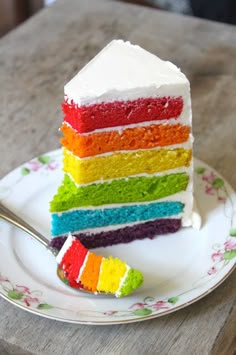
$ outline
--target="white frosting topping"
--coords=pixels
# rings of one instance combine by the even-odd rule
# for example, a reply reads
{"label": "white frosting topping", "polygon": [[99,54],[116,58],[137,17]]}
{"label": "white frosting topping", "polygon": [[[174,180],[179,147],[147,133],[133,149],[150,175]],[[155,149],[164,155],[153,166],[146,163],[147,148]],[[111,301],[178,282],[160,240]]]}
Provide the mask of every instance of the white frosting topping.
{"label": "white frosting topping", "polygon": [[96,103],[103,101],[123,100],[134,99],[140,97],[150,97],[164,95],[181,95],[185,96],[189,89],[189,82],[183,73],[175,65],[168,61],[164,61],[138,46],[122,40],[113,40],[84,67],[72,80],[65,85],[64,90],[65,95],[69,100],[73,100],[76,104],[80,105]]}

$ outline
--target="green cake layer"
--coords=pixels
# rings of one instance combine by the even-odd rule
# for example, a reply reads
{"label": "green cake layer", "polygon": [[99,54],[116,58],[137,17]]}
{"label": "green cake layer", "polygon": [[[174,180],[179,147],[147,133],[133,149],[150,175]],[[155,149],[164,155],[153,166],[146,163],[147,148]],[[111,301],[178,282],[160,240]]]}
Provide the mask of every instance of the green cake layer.
{"label": "green cake layer", "polygon": [[124,280],[124,282],[121,287],[117,293],[117,297],[121,297],[126,296],[133,292],[136,288],[140,287],[143,282],[143,277],[140,271],[136,270],[130,268]]}
{"label": "green cake layer", "polygon": [[56,212],[64,211],[73,208],[92,206],[98,206],[108,204],[143,202],[152,201],[169,196],[181,191],[185,190],[188,184],[189,178],[188,173],[178,173],[161,176],[142,177],[133,177],[126,179],[111,180],[111,182],[107,182],[82,186],[77,186],[68,175],[64,175],[64,180],[50,204],[50,212]]}

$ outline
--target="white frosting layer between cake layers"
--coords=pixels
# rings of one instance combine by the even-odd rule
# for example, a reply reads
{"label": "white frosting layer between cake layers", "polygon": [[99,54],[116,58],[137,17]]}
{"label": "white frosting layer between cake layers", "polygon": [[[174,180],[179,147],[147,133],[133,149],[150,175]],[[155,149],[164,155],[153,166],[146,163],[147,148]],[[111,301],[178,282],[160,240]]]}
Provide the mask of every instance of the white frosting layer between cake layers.
{"label": "white frosting layer between cake layers", "polygon": [[188,98],[190,89],[189,82],[183,73],[175,65],[168,61],[164,61],[138,46],[121,40],[113,40],[96,56],[69,82],[65,85],[64,89],[65,97],[79,105],[87,105],[96,103],[113,101],[118,100],[133,100],[140,97],[175,96],[183,96],[184,101]]}
{"label": "white frosting layer between cake layers", "polygon": [[76,282],[79,283],[80,281],[80,279],[85,268],[88,260],[89,254],[89,253],[88,251],[83,262],[82,266],[80,268],[79,273],[76,279]]}
{"label": "white frosting layer between cake layers", "polygon": [[128,275],[130,269],[131,269],[129,265],[126,264],[126,271],[124,275],[120,280],[119,286],[115,294],[116,297],[120,297],[121,293],[121,290],[125,282]]}
{"label": "white frosting layer between cake layers", "polygon": [[72,246],[73,240],[73,236],[69,233],[67,238],[59,252],[56,257],[56,260],[59,265],[61,263],[64,256],[68,249]]}
{"label": "white frosting layer between cake layers", "polygon": [[65,174],[69,176],[69,177],[77,187],[83,187],[88,186],[94,184],[100,184],[106,182],[106,183],[110,183],[115,180],[119,180],[124,179],[128,180],[129,178],[140,177],[154,177],[167,175],[172,174],[181,173],[185,173],[192,174],[192,166],[191,168],[192,162],[191,165],[188,167],[183,167],[165,170],[166,171],[157,172],[152,174],[144,173],[137,174],[131,175],[128,177],[122,177],[104,180],[104,179],[97,180],[89,183],[84,184],[80,184],[76,183],[70,173],[66,172]]}
{"label": "white frosting layer between cake layers", "polygon": [[142,149],[124,150],[119,150],[107,152],[99,154],[92,156],[88,156],[81,158],[72,153],[69,149],[65,148],[63,149],[66,151],[67,155],[72,156],[77,160],[79,161],[92,160],[96,157],[96,158],[103,157],[107,157],[115,155],[128,154],[136,153],[140,152],[151,151],[170,150],[181,149],[192,149],[193,137],[190,133],[189,139],[186,142],[182,143],[174,144],[172,145],[158,146],[151,148]]}
{"label": "white frosting layer between cake layers", "polygon": [[67,126],[74,131],[74,133],[79,135],[80,136],[87,136],[91,135],[95,133],[103,133],[112,132],[114,131],[119,133],[120,135],[125,129],[139,128],[151,126],[156,126],[163,125],[161,126],[171,125],[175,125],[179,124],[183,125],[190,126],[191,122],[191,117],[189,111],[185,110],[186,112],[184,113],[182,112],[178,119],[173,118],[169,119],[152,121],[147,121],[139,123],[123,125],[124,126],[106,127],[108,128],[97,129],[90,132],[80,133],[77,132],[68,122],[64,121],[63,124]]}

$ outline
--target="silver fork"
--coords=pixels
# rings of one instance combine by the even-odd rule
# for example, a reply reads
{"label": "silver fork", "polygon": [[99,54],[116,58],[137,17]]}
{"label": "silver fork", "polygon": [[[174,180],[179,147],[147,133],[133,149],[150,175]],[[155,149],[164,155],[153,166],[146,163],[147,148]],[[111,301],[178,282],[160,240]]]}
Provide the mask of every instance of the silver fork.
{"label": "silver fork", "polygon": [[[48,240],[39,232],[29,224],[10,210],[6,207],[0,202],[0,218],[1,218],[6,221],[19,228],[30,235],[30,236],[38,242],[55,256],[56,256],[58,252],[55,248],[51,247]],[[70,288],[84,294],[94,295],[102,297],[112,297],[111,294],[101,293],[98,292],[96,293],[83,289],[84,288],[79,289],[71,287],[70,287],[66,281],[66,278],[62,270],[58,264],[57,271],[57,275],[60,280]]]}
{"label": "silver fork", "polygon": [[29,224],[10,210],[6,207],[0,202],[0,218],[10,223],[24,231],[30,235],[36,240],[42,244],[45,247],[55,254],[55,252],[50,247],[47,239],[39,232],[35,229]]}

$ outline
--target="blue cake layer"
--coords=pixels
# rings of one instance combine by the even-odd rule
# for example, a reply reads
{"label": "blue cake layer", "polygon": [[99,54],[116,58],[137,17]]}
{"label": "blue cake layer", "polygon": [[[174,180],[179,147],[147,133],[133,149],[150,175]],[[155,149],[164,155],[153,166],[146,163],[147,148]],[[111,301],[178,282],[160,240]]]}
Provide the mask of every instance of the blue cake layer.
{"label": "blue cake layer", "polygon": [[159,202],[157,203],[144,204],[101,209],[102,208],[92,209],[81,209],[52,214],[52,235],[54,236],[71,232],[92,228],[101,227],[109,225],[116,225],[149,220],[158,218],[169,217],[175,215],[177,215],[182,212],[184,208],[184,204],[180,202]]}

